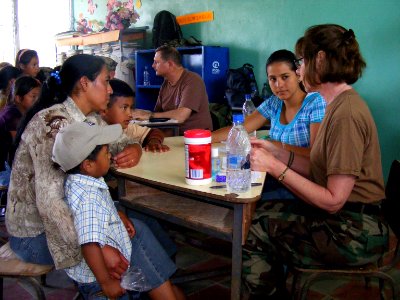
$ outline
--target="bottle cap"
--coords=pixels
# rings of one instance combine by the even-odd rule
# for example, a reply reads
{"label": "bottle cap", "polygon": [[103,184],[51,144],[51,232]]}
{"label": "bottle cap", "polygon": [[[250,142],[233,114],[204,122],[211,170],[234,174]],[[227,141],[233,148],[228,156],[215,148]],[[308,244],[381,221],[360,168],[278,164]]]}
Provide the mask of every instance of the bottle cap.
{"label": "bottle cap", "polygon": [[219,149],[217,148],[212,148],[211,152],[211,156],[214,157],[218,157],[219,155]]}
{"label": "bottle cap", "polygon": [[236,114],[232,116],[233,120],[234,125],[235,124],[239,123],[243,123],[244,122],[244,118],[242,114],[238,115],[239,114]]}
{"label": "bottle cap", "polygon": [[187,138],[204,138],[211,137],[211,132],[210,130],[198,129],[194,129],[190,130],[186,130],[184,133],[184,137]]}

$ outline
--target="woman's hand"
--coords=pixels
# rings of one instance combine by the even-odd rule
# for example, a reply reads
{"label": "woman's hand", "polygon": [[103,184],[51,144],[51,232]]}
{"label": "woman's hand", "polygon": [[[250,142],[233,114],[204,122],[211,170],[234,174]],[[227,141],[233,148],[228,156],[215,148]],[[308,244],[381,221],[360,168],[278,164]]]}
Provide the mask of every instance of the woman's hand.
{"label": "woman's hand", "polygon": [[129,265],[129,261],[125,258],[119,250],[111,246],[107,245],[106,245],[101,249],[102,251],[106,267],[108,271],[110,276],[114,278],[119,280],[121,279],[121,275],[127,270]]}
{"label": "woman's hand", "polygon": [[166,152],[170,150],[170,149],[168,146],[161,143],[160,142],[160,141],[156,139],[152,139],[145,145],[144,150],[147,152]]}
{"label": "woman's hand", "polygon": [[252,171],[271,172],[272,168],[272,164],[276,159],[270,152],[263,148],[259,147],[252,147],[250,154],[250,163]]}
{"label": "woman's hand", "polygon": [[130,219],[126,216],[126,214],[120,211],[118,211],[118,213],[127,231],[130,238],[132,239],[136,233],[134,226]]}
{"label": "woman's hand", "polygon": [[137,165],[141,157],[142,153],[142,149],[140,145],[138,144],[130,144],[132,145],[127,145],[122,151],[115,156],[113,157],[114,163],[116,168],[128,168],[133,167]]}
{"label": "woman's hand", "polygon": [[266,150],[272,154],[276,157],[277,153],[279,149],[273,142],[266,140],[259,139],[252,137],[250,140],[253,149],[254,148],[262,148]]}

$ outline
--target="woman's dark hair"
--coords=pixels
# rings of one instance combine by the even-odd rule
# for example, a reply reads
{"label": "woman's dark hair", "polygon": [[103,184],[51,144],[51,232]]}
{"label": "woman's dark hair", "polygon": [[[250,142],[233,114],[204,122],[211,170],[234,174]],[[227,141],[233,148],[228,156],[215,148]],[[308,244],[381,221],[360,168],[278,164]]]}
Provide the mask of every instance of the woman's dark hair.
{"label": "woman's dark hair", "polygon": [[270,65],[277,62],[284,62],[288,63],[291,69],[295,72],[297,68],[295,64],[296,57],[294,53],[288,50],[283,49],[275,51],[271,54],[267,60],[266,65],[266,72],[268,73],[267,69],[269,65]]}
{"label": "woman's dark hair", "polygon": [[[298,47],[302,52],[302,55],[306,62],[304,76],[306,81],[311,85],[317,85],[322,83],[331,82],[354,84],[361,76],[366,64],[362,56],[354,33],[352,29],[347,30],[342,26],[334,24],[326,24],[313,26],[307,29],[302,40],[297,41],[303,44]],[[321,50],[324,56],[320,63],[317,63],[317,59]]]}
{"label": "woman's dark hair", "polygon": [[0,90],[6,89],[7,88],[10,81],[10,80],[15,79],[19,76],[21,75],[21,70],[13,66],[4,66],[0,71]]}
{"label": "woman's dark hair", "polygon": [[63,64],[59,73],[52,73],[51,75],[43,85],[39,98],[27,112],[20,122],[14,142],[13,153],[17,149],[21,139],[22,134],[29,122],[37,112],[56,104],[61,103],[66,100],[67,96],[71,96],[76,87],[76,83],[83,77],[87,77],[90,81],[94,81],[101,72],[105,64],[104,60],[102,58],[86,54],[80,54],[69,57]]}
{"label": "woman's dark hair", "polygon": [[35,50],[27,49],[23,49],[19,50],[16,56],[15,65],[16,68],[20,68],[19,64],[27,65],[34,57],[38,58],[38,55],[36,51]]}
{"label": "woman's dark hair", "polygon": [[111,87],[113,91],[111,95],[110,96],[110,100],[108,104],[109,109],[112,105],[113,105],[116,99],[116,97],[135,97],[135,93],[131,87],[125,82],[121,80],[117,79],[111,79],[109,82]]}
{"label": "woman's dark hair", "polygon": [[[269,66],[274,63],[279,62],[284,62],[288,64],[293,72],[296,72],[297,68],[297,67],[295,63],[296,57],[294,53],[288,50],[283,49],[275,51],[271,54],[267,60],[266,65],[266,72],[268,75],[268,66]],[[299,83],[300,89],[304,92],[306,91],[302,82]]]}
{"label": "woman's dark hair", "polygon": [[[83,160],[89,160],[94,161],[96,160],[99,153],[103,147],[105,145],[97,145],[93,150],[88,156],[88,157]],[[66,172],[68,174],[81,174],[81,172],[80,167],[83,161],[75,167],[71,169]],[[55,165],[59,167],[58,164],[54,163]]]}
{"label": "woman's dark hair", "polygon": [[12,92],[13,98],[14,100],[16,95],[22,97],[29,93],[31,90],[37,87],[41,87],[41,83],[36,79],[31,76],[22,76],[18,78],[17,78],[14,84],[13,90]]}

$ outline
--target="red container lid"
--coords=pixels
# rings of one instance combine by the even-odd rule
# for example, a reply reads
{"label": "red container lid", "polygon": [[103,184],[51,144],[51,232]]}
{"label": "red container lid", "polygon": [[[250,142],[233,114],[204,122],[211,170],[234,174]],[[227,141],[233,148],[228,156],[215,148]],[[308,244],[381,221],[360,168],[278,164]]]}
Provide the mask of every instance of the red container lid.
{"label": "red container lid", "polygon": [[184,133],[184,137],[187,138],[206,138],[211,137],[211,132],[210,130],[198,129],[194,129],[190,130],[186,130]]}

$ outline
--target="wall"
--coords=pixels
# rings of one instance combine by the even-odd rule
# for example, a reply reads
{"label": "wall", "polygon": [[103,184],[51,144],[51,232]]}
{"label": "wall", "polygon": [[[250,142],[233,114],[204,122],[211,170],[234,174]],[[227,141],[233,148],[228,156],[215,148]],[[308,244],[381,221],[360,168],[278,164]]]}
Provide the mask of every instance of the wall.
{"label": "wall", "polygon": [[[362,78],[354,86],[368,103],[377,124],[381,144],[384,173],[387,174],[392,160],[396,158],[400,159],[400,127],[397,122],[400,112],[400,97],[397,91],[400,87],[400,0],[326,0],[322,1],[316,0],[218,0],[142,0],[142,7],[138,11],[140,18],[136,26],[148,25],[151,30],[154,16],[157,12],[164,9],[178,15],[210,10],[214,11],[214,22],[187,25],[182,27],[185,38],[192,35],[201,40],[206,45],[217,45],[230,47],[230,67],[235,68],[246,62],[254,64],[259,89],[266,80],[265,61],[273,51],[284,48],[292,50],[296,41],[308,26],[324,23],[336,23],[354,30],[367,64],[367,68]],[[75,11],[87,4],[86,0],[75,0]],[[94,2],[101,6],[105,6],[106,0]]]}

